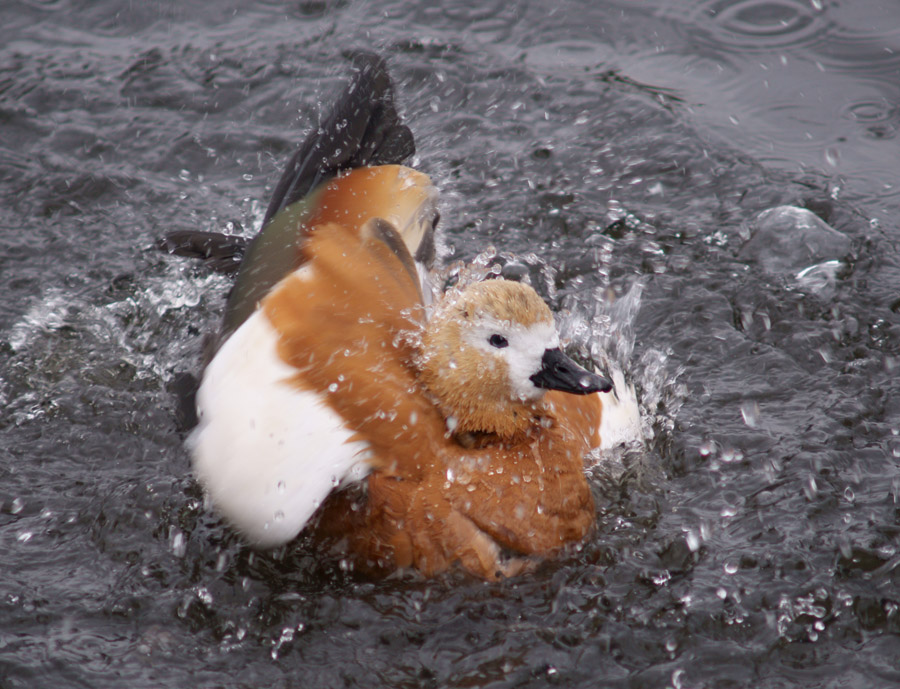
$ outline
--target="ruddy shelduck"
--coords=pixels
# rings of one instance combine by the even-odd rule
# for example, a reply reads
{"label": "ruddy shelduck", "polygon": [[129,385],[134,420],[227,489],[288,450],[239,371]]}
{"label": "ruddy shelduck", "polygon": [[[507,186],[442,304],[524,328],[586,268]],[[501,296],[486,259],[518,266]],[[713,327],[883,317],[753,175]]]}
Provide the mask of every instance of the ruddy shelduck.
{"label": "ruddy shelduck", "polygon": [[[265,548],[286,544],[307,528],[323,547],[336,549],[360,571],[379,575],[410,567],[430,576],[457,564],[473,574],[488,579],[515,574],[526,564],[584,539],[594,525],[595,511],[584,469],[584,456],[599,445],[603,395],[613,388],[609,379],[581,367],[562,352],[552,312],[533,288],[518,282],[496,279],[455,286],[430,303],[431,288],[422,281],[437,218],[435,189],[426,174],[397,164],[413,144],[393,109],[382,61],[363,55],[359,75],[335,111],[354,98],[366,98],[365,84],[381,84],[369,101],[383,104],[359,129],[357,154],[329,168],[314,160],[314,174],[294,163],[281,182],[262,233],[249,246],[227,307],[223,333],[197,393],[198,426],[190,438],[195,473],[213,507],[252,544]],[[395,143],[393,160],[366,137],[378,130],[378,142]]]}

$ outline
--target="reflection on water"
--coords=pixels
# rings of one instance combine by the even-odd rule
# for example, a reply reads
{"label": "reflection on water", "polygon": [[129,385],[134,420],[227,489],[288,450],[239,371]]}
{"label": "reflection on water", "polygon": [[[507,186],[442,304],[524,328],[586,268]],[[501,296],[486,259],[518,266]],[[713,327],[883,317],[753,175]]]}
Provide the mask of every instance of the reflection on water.
{"label": "reflection on water", "polygon": [[[653,83],[665,83],[681,90],[687,101],[697,104],[692,114],[697,123],[752,150],[765,163],[794,171],[807,168],[842,178],[855,193],[874,198],[877,205],[896,195],[894,149],[875,142],[883,136],[894,136],[898,115],[890,105],[900,98],[895,76],[900,65],[900,33],[895,29],[896,11],[887,4],[865,3],[851,7],[802,0],[747,0],[743,1],[713,0],[699,3],[667,3],[657,6],[654,18],[664,20],[649,46],[643,41],[628,46],[626,63],[631,74]],[[874,107],[889,123],[872,128],[847,113]]]}
{"label": "reflection on water", "polygon": [[705,39],[711,46],[728,47],[730,51],[745,53],[750,56],[781,48],[795,50],[809,47],[826,40],[830,31],[829,20],[819,0],[808,1],[804,0],[711,0],[695,4],[691,9],[689,17],[696,38]]}
{"label": "reflection on water", "polygon": [[[900,37],[891,3],[746,0],[536,3],[303,2],[284,6],[251,0],[220,2],[11,2],[0,7],[0,401],[0,531],[5,567],[0,592],[0,685],[9,686],[225,686],[629,686],[883,686],[900,682],[897,503],[900,499],[900,278],[896,146]],[[344,76],[343,48],[373,45],[388,57],[398,84],[398,103],[418,137],[418,160],[442,188],[443,257],[524,272],[552,304],[573,350],[583,358],[626,368],[642,407],[647,443],[615,450],[591,470],[598,529],[580,548],[524,577],[487,587],[454,574],[438,580],[358,581],[303,541],[270,554],[250,551],[204,507],[175,424],[174,383],[200,361],[203,337],[219,319],[229,281],[157,253],[154,240],[176,228],[252,233],[277,172]]]}

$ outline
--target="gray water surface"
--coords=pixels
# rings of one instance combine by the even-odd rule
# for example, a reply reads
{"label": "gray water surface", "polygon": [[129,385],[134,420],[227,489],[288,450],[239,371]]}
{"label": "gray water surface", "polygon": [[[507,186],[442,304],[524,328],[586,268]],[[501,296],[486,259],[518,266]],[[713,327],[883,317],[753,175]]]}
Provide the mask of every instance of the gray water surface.
{"label": "gray water surface", "polygon": [[[900,123],[900,7],[880,0],[700,0],[533,3],[294,1],[163,2],[11,0],[0,6],[0,559],[0,687],[744,687],[880,687],[900,684],[900,250],[897,129]],[[229,280],[155,250],[154,242],[173,228],[254,233],[282,166],[344,81],[351,48],[375,49],[387,58],[397,85],[397,101],[418,140],[417,163],[443,191],[443,260],[472,259],[489,246],[534,259],[535,282],[586,351],[597,329],[599,295],[642,289],[638,310],[626,309],[610,344],[636,383],[652,439],[621,457],[626,472],[593,471],[598,528],[582,548],[517,579],[488,585],[458,575],[362,582],[302,541],[276,554],[250,551],[204,507],[175,418],[174,378],[199,367],[203,334],[217,327]]]}

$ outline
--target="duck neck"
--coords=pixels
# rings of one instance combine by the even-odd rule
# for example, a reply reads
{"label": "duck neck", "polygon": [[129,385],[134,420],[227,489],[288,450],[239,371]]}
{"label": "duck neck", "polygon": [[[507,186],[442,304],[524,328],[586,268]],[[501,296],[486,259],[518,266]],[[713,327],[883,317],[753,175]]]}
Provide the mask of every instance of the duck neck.
{"label": "duck neck", "polygon": [[481,445],[493,439],[504,441],[512,440],[526,434],[540,422],[545,410],[543,401],[520,402],[499,398],[489,393],[467,390],[465,386],[452,386],[441,380],[432,378],[425,374],[422,381],[434,397],[447,422],[448,430],[465,444]]}

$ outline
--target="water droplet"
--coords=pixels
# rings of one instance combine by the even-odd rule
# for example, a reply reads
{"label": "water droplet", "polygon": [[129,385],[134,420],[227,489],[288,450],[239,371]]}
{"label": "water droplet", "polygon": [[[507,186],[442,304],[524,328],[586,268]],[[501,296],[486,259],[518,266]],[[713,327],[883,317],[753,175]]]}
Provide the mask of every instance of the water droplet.
{"label": "water droplet", "polygon": [[692,530],[689,530],[686,535],[686,541],[687,545],[691,552],[695,552],[699,549],[701,545],[701,541],[698,533]]}
{"label": "water droplet", "polygon": [[169,542],[171,550],[176,557],[183,557],[186,551],[186,540],[182,531],[175,527],[170,527]]}
{"label": "water droplet", "polygon": [[699,452],[702,457],[707,457],[714,452],[716,447],[715,442],[711,440],[707,440],[702,443],[699,448]]}
{"label": "water droplet", "polygon": [[276,523],[284,520],[285,516],[284,512],[281,510],[277,510],[274,514],[274,520]]}
{"label": "water droplet", "polygon": [[338,387],[337,383],[333,383],[328,386],[328,390],[333,393],[337,391]]}
{"label": "water droplet", "polygon": [[12,502],[10,508],[10,513],[15,515],[21,513],[24,508],[25,504],[22,499],[17,497]]}
{"label": "water droplet", "polygon": [[726,463],[732,463],[739,462],[743,459],[743,455],[740,450],[732,449],[724,449],[721,454],[721,460]]}
{"label": "water droplet", "polygon": [[841,536],[838,540],[838,546],[841,553],[844,558],[850,560],[853,554],[852,546],[847,536]]}
{"label": "water droplet", "polygon": [[817,484],[814,476],[810,475],[804,483],[803,488],[804,493],[807,499],[811,501],[816,497],[817,493]]}
{"label": "water droplet", "polygon": [[741,406],[741,414],[746,425],[751,428],[756,428],[759,424],[760,409],[758,403],[755,401],[745,401]]}
{"label": "water droplet", "polygon": [[294,629],[291,627],[285,627],[282,631],[278,639],[275,643],[271,653],[272,660],[277,660],[282,646],[292,641],[294,637]]}
{"label": "water droplet", "polygon": [[726,574],[732,575],[736,573],[739,568],[737,563],[733,561],[727,561],[724,565],[724,570]]}
{"label": "water droplet", "polygon": [[17,539],[20,542],[24,543],[30,541],[33,536],[33,533],[29,531],[25,531],[18,534]]}
{"label": "water droplet", "polygon": [[284,480],[278,480],[276,488],[278,493],[283,495],[286,491],[286,484]]}

